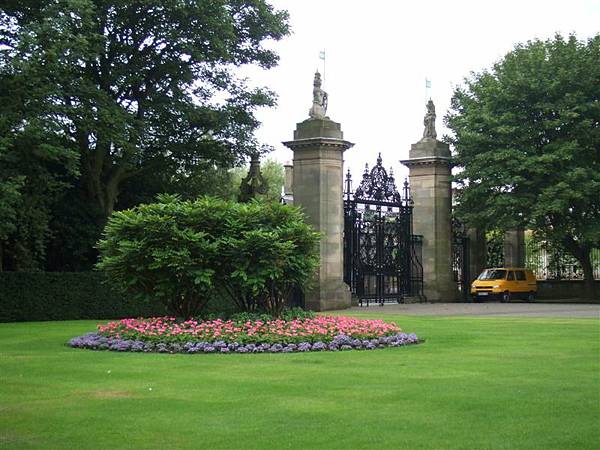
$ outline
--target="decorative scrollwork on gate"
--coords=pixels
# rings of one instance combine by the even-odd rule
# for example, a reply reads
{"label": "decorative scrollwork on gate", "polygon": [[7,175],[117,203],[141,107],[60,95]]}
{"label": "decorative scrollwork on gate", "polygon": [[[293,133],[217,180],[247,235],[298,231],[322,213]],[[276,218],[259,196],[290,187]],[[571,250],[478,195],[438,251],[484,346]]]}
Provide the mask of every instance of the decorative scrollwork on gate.
{"label": "decorative scrollwork on gate", "polygon": [[366,301],[367,306],[370,301],[382,304],[386,301],[402,302],[405,296],[422,295],[422,267],[414,243],[419,241],[412,234],[412,203],[408,181],[404,182],[403,196],[398,192],[392,170],[388,173],[383,166],[380,153],[376,165],[370,170],[366,167],[361,181],[355,192],[352,192],[352,178],[349,170],[346,179],[344,206],[345,219],[344,236],[344,278],[361,304]]}
{"label": "decorative scrollwork on gate", "polygon": [[376,165],[369,171],[368,164],[365,164],[365,168],[362,179],[354,194],[354,200],[377,201],[385,201],[395,203],[401,203],[402,199],[396,187],[392,169],[390,169],[389,175],[383,166],[381,154],[379,154]]}

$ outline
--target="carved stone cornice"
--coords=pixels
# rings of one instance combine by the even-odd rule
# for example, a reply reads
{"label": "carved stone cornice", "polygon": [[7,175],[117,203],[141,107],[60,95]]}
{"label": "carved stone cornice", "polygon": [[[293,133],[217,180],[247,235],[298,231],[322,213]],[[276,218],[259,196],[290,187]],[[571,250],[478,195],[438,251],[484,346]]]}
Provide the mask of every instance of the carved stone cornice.
{"label": "carved stone cornice", "polygon": [[406,160],[401,160],[400,162],[407,167],[424,166],[440,165],[447,166],[451,166],[452,164],[451,158],[438,156],[433,157],[425,157],[413,158]]}
{"label": "carved stone cornice", "polygon": [[334,138],[320,137],[315,138],[311,138],[299,139],[291,141],[282,142],[282,144],[289,148],[293,150],[300,149],[304,149],[322,147],[328,147],[334,149],[340,149],[343,151],[348,149],[354,146],[354,143],[345,140]]}

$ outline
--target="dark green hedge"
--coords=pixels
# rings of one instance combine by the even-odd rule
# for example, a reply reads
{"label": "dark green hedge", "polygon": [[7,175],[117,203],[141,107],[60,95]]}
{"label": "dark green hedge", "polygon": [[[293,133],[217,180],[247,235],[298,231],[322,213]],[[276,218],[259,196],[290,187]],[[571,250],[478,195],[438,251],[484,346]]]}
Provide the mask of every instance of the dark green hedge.
{"label": "dark green hedge", "polygon": [[0,322],[93,319],[108,319],[157,315],[164,315],[164,306],[160,304],[150,305],[124,298],[109,287],[105,274],[98,272],[0,272]]}
{"label": "dark green hedge", "polygon": [[[110,287],[105,274],[101,272],[0,272],[0,322],[59,320],[108,319],[132,317],[165,315],[165,308],[160,302],[145,304],[122,296]],[[207,312],[229,311],[233,308],[224,300],[214,299],[208,305]]]}

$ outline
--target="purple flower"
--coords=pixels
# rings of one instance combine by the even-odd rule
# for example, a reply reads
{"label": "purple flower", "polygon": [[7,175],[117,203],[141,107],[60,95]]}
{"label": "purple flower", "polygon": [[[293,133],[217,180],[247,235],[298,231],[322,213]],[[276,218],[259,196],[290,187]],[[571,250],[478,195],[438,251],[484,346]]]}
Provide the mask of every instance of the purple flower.
{"label": "purple flower", "polygon": [[196,344],[193,342],[191,342],[187,341],[183,346],[183,348],[187,351],[188,351],[193,348],[195,348]]}
{"label": "purple flower", "polygon": [[134,341],[131,346],[131,350],[135,352],[142,352],[144,349],[144,342],[142,341]]}
{"label": "purple flower", "polygon": [[323,351],[327,349],[327,348],[326,344],[320,341],[318,341],[312,345],[312,350],[315,351]]}
{"label": "purple flower", "polygon": [[182,350],[183,349],[181,345],[176,343],[173,343],[168,347],[170,352],[173,353],[180,353]]}
{"label": "purple flower", "polygon": [[209,344],[205,342],[200,342],[196,344],[194,348],[199,352],[203,352],[205,347]]}
{"label": "purple flower", "polygon": [[165,343],[160,343],[156,345],[156,351],[158,351],[160,353],[168,353],[169,351],[169,349]]}
{"label": "purple flower", "polygon": [[350,336],[342,335],[338,335],[333,338],[332,342],[339,346],[344,345],[349,345],[352,343],[352,339]]}
{"label": "purple flower", "polygon": [[270,351],[273,352],[281,352],[283,350],[283,346],[280,344],[274,344],[270,347]]}
{"label": "purple flower", "polygon": [[418,343],[420,342],[416,334],[398,333],[391,335],[367,339],[360,339],[341,334],[334,336],[331,342],[327,343],[320,341],[314,343],[306,342],[281,344],[283,343],[251,343],[243,345],[238,342],[226,342],[222,340],[213,343],[188,341],[184,343],[174,342],[145,342],[141,340],[124,339],[113,337],[106,337],[94,332],[80,336],[74,337],[67,342],[70,347],[77,348],[100,350],[143,352],[176,353],[184,352],[191,353],[211,353],[216,352],[227,353],[231,352],[242,353],[283,352],[288,353],[292,352],[321,351],[327,350],[332,351],[356,349],[370,349],[383,348],[387,346],[395,347]]}
{"label": "purple flower", "polygon": [[223,341],[217,341],[211,344],[215,349],[219,350],[222,348],[227,347],[227,343]]}

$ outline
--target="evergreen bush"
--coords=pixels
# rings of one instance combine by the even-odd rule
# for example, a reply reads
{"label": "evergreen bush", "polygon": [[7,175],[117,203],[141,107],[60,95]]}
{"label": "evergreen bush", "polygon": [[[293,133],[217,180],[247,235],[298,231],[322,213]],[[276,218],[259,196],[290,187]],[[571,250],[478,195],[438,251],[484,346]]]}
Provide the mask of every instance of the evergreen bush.
{"label": "evergreen bush", "polygon": [[198,314],[205,308],[210,299],[216,296],[225,296],[241,311],[255,312],[262,311],[274,315],[280,315],[290,290],[295,286],[305,287],[318,265],[318,237],[304,221],[304,217],[297,208],[278,204],[257,201],[244,204],[207,197],[192,201],[182,201],[178,197],[162,195],[156,203],[141,205],[131,209],[115,213],[108,222],[103,238],[98,245],[101,256],[98,268],[106,272],[119,290],[144,301],[162,302],[172,314],[187,318]]}

